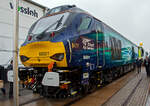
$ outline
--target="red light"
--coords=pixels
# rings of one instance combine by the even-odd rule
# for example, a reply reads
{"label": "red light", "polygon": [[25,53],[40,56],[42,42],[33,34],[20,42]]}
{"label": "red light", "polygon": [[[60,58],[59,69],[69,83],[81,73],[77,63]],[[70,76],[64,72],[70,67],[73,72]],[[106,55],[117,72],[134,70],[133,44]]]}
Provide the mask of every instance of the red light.
{"label": "red light", "polygon": [[33,37],[29,35],[28,37],[28,41],[30,41],[32,38]]}
{"label": "red light", "polygon": [[50,37],[54,37],[55,35],[55,33],[53,31],[50,35]]}

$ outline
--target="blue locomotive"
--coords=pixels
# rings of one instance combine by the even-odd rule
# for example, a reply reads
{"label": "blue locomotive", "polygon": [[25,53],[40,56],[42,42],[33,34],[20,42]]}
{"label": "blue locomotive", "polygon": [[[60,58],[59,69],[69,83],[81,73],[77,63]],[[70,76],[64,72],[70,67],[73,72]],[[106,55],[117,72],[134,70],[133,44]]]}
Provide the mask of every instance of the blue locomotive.
{"label": "blue locomotive", "polygon": [[[64,5],[51,9],[46,15],[42,17],[32,25],[28,33],[28,35],[25,41],[22,45],[20,49],[20,58],[22,63],[27,67],[32,67],[37,70],[36,75],[36,79],[39,84],[33,89],[39,89],[42,94],[46,96],[51,96],[49,95],[64,97],[74,95],[80,92],[85,93],[97,87],[101,86],[105,82],[110,82],[117,77],[122,75],[130,70],[134,69],[136,60],[138,57],[142,57],[143,53],[143,50],[110,27],[87,12],[79,8],[74,5]],[[139,56],[139,51],[140,53],[141,56]]]}

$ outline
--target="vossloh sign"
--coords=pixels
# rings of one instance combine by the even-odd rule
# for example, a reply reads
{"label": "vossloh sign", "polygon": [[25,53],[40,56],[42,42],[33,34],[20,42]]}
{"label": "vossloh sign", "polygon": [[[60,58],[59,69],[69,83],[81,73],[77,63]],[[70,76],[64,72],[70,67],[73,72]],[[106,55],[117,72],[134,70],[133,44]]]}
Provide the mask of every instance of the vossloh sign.
{"label": "vossloh sign", "polygon": [[[34,17],[38,18],[38,12],[37,14],[36,10],[29,9],[31,8],[29,7],[23,7],[19,6],[18,9],[18,11],[22,13],[23,14],[29,15]],[[10,3],[10,8],[13,9],[14,7],[12,3],[10,1],[9,5]]]}

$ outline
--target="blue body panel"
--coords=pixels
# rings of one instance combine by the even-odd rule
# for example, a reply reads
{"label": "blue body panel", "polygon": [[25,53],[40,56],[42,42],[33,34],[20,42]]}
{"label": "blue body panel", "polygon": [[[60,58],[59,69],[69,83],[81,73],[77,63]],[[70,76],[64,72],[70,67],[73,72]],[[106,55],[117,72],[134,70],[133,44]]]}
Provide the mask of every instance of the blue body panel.
{"label": "blue body panel", "polygon": [[[50,38],[50,33],[45,33],[45,38],[43,37],[44,38],[38,41],[44,41],[59,42],[63,42],[66,52],[67,61],[68,67],[82,67],[82,73],[88,73],[90,77],[92,72],[101,68],[102,70],[109,69],[115,67],[122,66],[127,64],[134,63],[138,57],[138,47],[130,41],[114,30],[102,22],[98,20],[92,16],[83,11],[79,11],[81,12],[73,12],[72,15],[74,15],[74,19],[73,17],[70,23],[70,24],[55,36]],[[86,30],[84,30],[78,31],[78,28],[80,25],[83,17],[88,17],[91,19],[90,24]],[[24,46],[29,43],[34,42],[38,42],[37,40],[30,41],[26,40],[23,44],[22,46]],[[81,75],[83,83],[84,83],[88,82]],[[102,30],[98,30],[98,26],[100,29]]]}

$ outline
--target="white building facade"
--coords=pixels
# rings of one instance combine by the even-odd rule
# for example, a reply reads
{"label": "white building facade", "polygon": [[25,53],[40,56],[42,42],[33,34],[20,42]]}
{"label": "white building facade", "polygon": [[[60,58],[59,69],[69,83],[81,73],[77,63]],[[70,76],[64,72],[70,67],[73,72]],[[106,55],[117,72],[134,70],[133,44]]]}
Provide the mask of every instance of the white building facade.
{"label": "white building facade", "polygon": [[[13,0],[1,0],[0,7],[0,65],[8,64],[6,63],[12,58],[13,46],[13,25],[14,21],[13,16],[14,18],[13,13],[14,7]],[[36,3],[31,1],[32,0],[19,0],[19,5],[18,9],[19,13],[19,48],[24,41],[28,33],[28,31],[32,24],[41,17],[48,11],[48,8],[45,7]]]}

